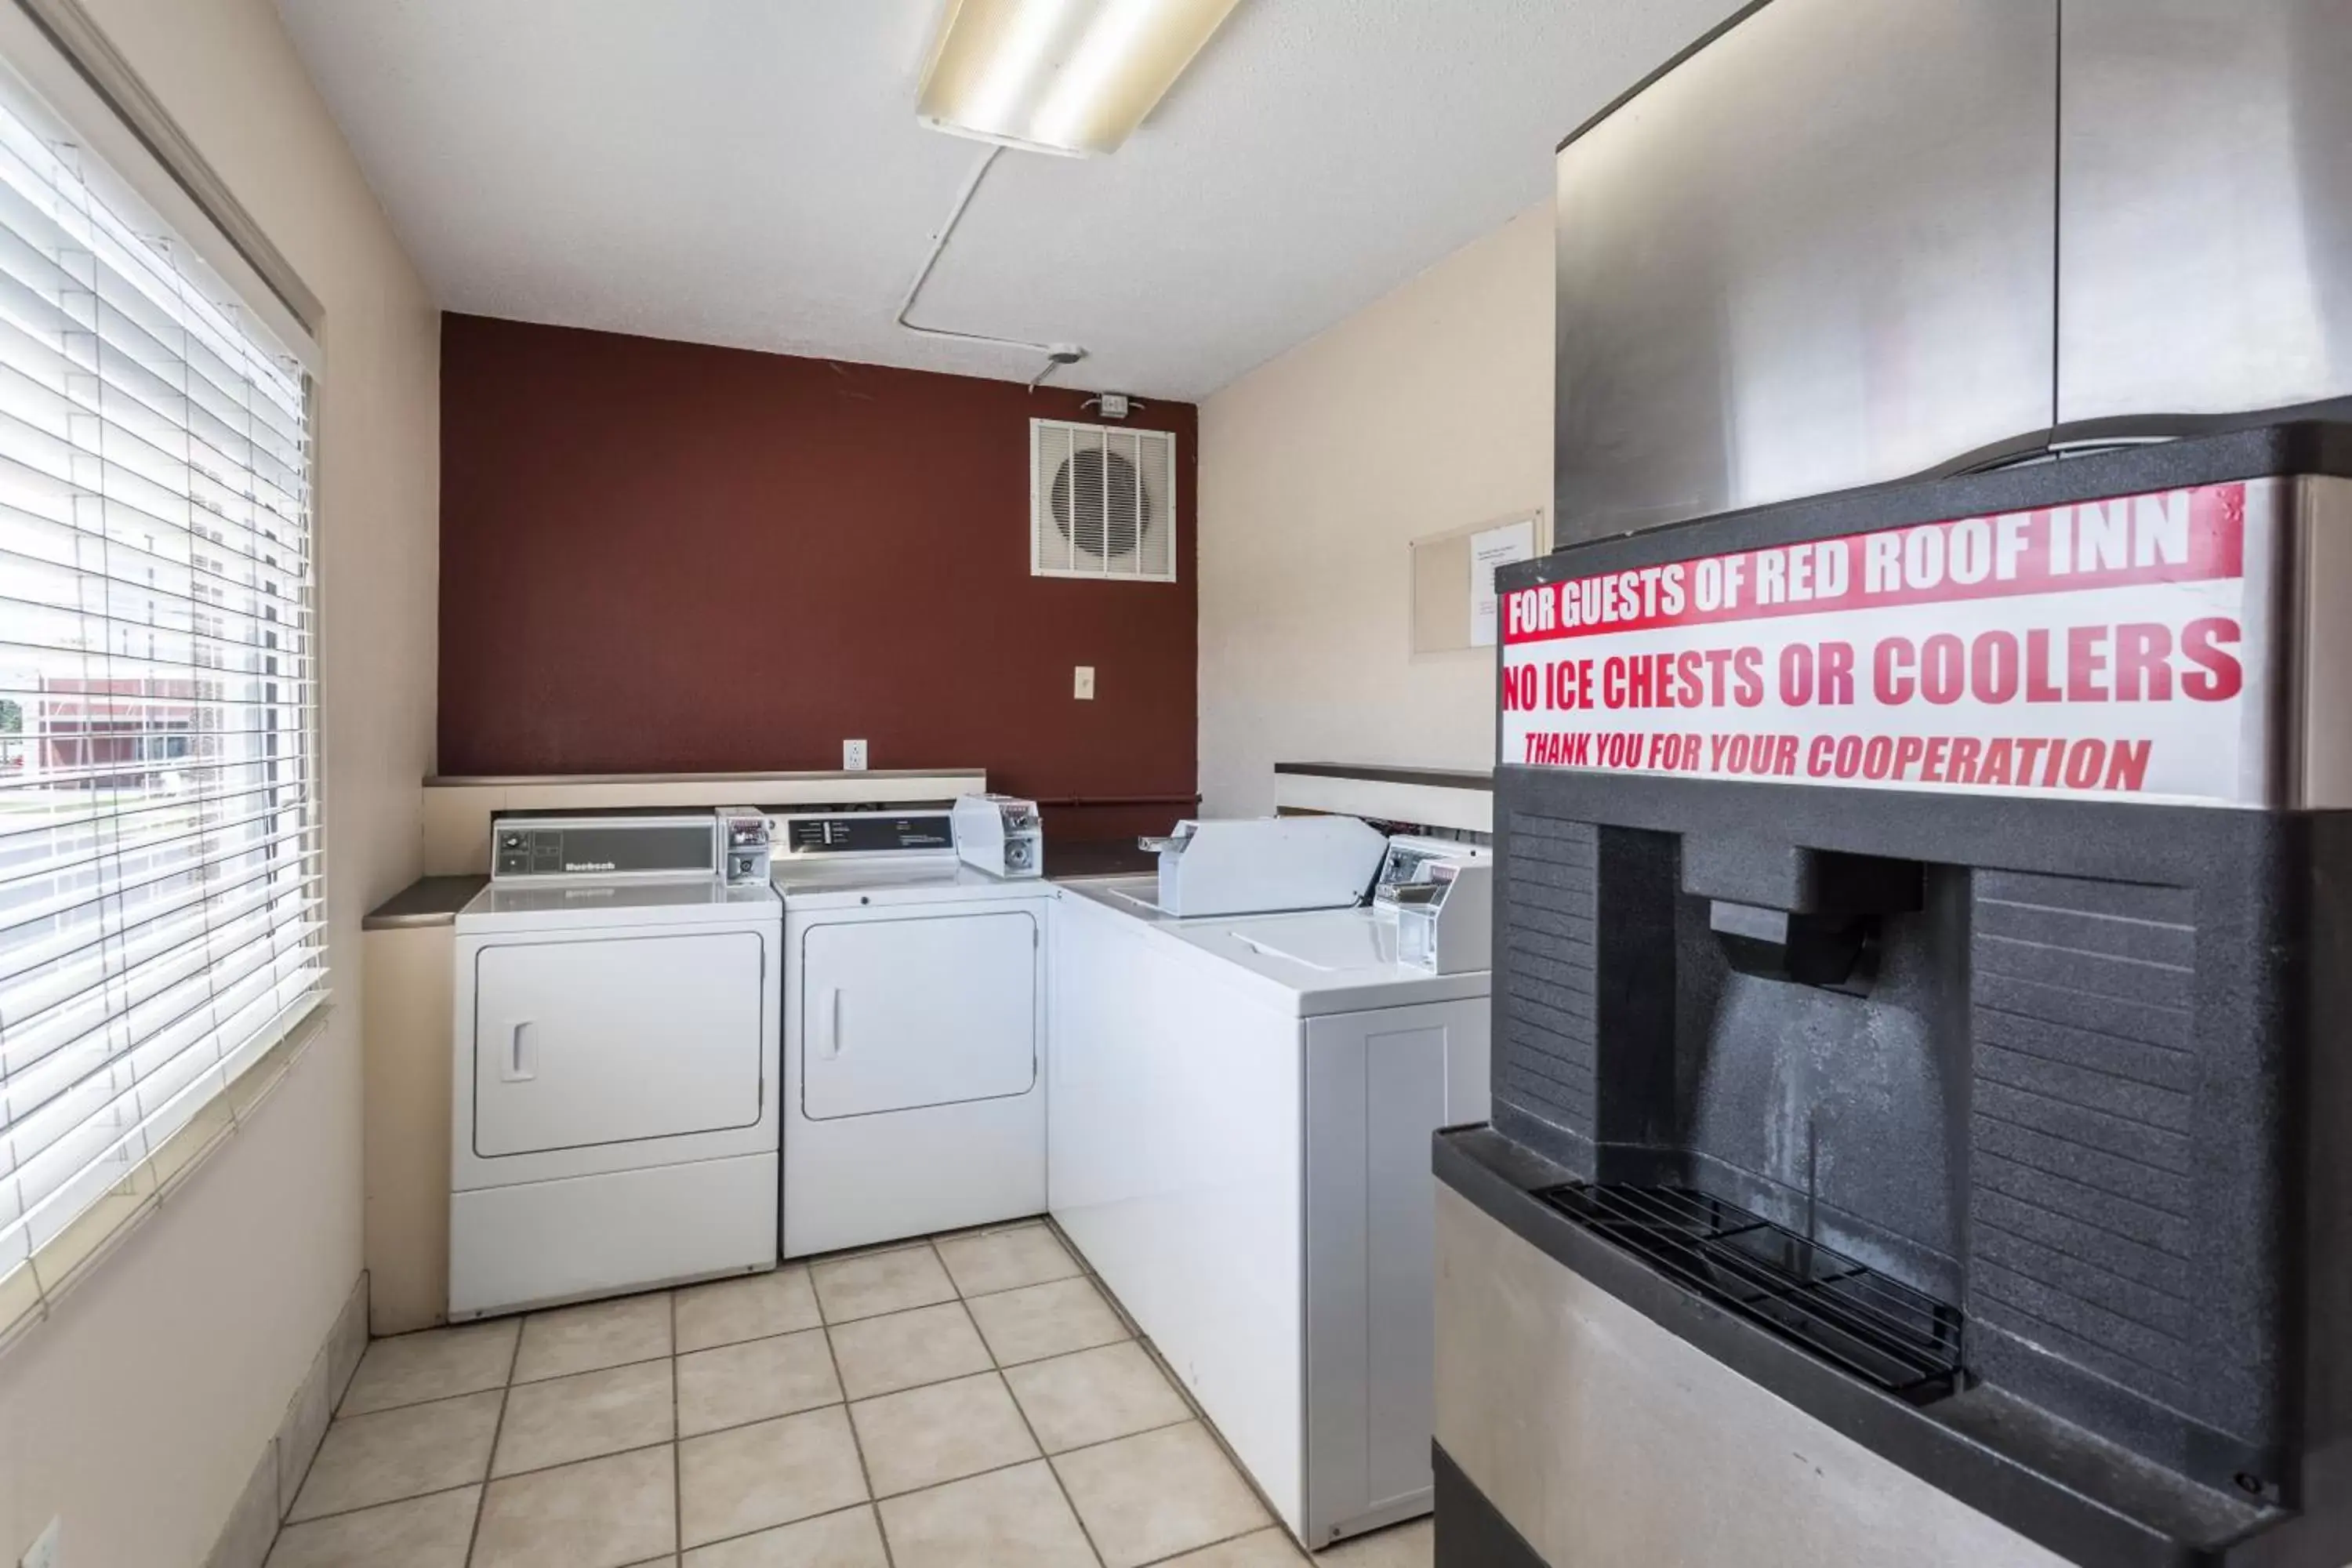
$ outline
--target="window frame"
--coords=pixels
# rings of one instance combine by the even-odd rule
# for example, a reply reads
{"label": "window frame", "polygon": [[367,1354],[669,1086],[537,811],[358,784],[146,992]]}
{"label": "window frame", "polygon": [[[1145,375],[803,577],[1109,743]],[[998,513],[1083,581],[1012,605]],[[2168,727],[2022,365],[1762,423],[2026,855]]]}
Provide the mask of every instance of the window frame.
{"label": "window frame", "polygon": [[112,1184],[19,1261],[0,1267],[0,1354],[42,1321],[266,1102],[333,1018],[333,876],[328,849],[331,817],[323,717],[327,701],[323,532],[319,490],[319,421],[324,361],[316,334],[324,316],[318,301],[84,12],[77,0],[19,0],[0,5],[0,89],[32,110],[37,132],[74,142],[83,153],[82,179],[104,201],[152,219],[189,251],[302,369],[300,384],[308,700],[295,703],[308,770],[307,825],[295,831],[312,839],[318,986],[251,1037],[277,1029],[277,1037]]}

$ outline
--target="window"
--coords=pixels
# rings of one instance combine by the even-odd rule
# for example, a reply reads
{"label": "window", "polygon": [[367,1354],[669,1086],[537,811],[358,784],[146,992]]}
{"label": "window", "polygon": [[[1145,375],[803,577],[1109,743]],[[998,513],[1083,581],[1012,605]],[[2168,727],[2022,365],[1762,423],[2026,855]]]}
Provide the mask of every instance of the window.
{"label": "window", "polygon": [[302,365],[185,242],[70,134],[38,97],[0,70],[0,1285],[48,1246],[102,1202],[152,1194],[170,1150],[228,1119],[232,1085],[322,1000],[325,985],[307,387]]}

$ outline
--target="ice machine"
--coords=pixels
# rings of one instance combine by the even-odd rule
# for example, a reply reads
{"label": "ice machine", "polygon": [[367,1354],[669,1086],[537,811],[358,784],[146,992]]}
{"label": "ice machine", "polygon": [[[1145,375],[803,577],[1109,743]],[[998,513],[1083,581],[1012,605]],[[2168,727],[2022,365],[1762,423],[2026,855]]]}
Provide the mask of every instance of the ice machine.
{"label": "ice machine", "polygon": [[1499,687],[1492,1126],[1438,1135],[1437,1560],[1442,1568],[1575,1568],[1620,1563],[2341,1565],[2352,1552],[2352,1058],[2339,1037],[2352,1000],[2352,426],[2302,424],[1766,508],[1580,545],[1505,572]]}

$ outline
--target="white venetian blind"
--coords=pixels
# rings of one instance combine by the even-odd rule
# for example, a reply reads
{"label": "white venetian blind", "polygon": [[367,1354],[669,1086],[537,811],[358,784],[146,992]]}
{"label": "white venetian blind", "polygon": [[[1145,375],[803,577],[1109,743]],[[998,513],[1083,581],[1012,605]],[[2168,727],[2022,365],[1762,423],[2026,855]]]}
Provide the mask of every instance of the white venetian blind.
{"label": "white venetian blind", "polygon": [[132,1175],[324,996],[307,386],[301,367],[184,243],[0,72],[0,1279]]}

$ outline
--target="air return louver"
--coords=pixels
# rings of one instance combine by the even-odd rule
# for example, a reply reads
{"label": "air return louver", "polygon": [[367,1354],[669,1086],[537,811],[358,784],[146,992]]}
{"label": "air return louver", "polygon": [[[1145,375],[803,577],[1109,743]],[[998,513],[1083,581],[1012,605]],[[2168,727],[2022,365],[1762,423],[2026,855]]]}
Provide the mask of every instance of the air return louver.
{"label": "air return louver", "polygon": [[1032,419],[1032,574],[1117,581],[1171,583],[1176,580],[1176,437],[1170,432]]}

